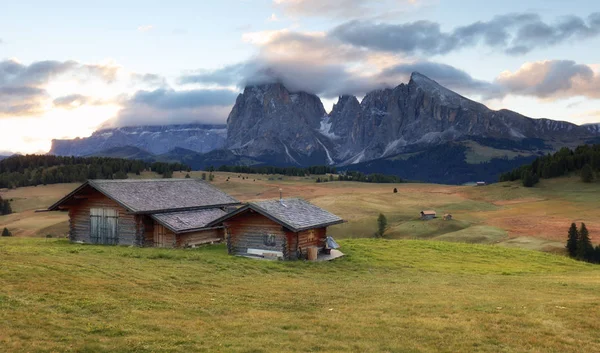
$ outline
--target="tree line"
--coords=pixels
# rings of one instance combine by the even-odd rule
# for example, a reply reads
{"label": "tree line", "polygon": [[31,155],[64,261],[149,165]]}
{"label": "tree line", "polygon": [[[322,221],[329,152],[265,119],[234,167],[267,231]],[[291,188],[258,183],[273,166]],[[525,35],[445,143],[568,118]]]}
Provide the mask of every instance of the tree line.
{"label": "tree line", "polygon": [[[336,174],[336,170],[334,167],[326,166],[295,167],[285,167],[263,166],[235,166],[221,165],[217,170],[222,172],[226,172],[250,174],[276,174],[288,176],[302,176],[315,175]],[[214,168],[208,168],[209,171],[214,171]]]}
{"label": "tree line", "polygon": [[566,247],[569,256],[576,259],[593,263],[600,264],[600,244],[594,247],[591,242],[589,232],[584,223],[581,223],[581,227],[578,229],[575,223],[572,223],[569,229]]}
{"label": "tree line", "polygon": [[346,172],[338,176],[338,181],[351,181],[373,183],[401,183],[404,181],[400,177],[393,175],[389,175],[377,173],[368,174],[356,171],[346,171]]}
{"label": "tree line", "polygon": [[139,175],[142,171],[153,171],[165,177],[171,177],[173,171],[191,170],[186,164],[178,163],[150,162],[117,158],[97,157],[67,157],[48,155],[25,155],[23,156],[14,156],[0,161],[0,188],[8,188],[74,182],[82,182],[88,179],[126,179],[129,172]]}
{"label": "tree line", "polygon": [[506,173],[501,174],[499,181],[510,181],[521,180],[524,186],[531,187],[538,183],[540,179],[548,179],[567,175],[574,172],[579,172],[582,182],[591,182],[595,179],[595,174],[600,171],[600,144],[586,145],[579,146],[572,150],[568,148],[562,148],[558,152],[535,159],[531,164],[522,166]]}

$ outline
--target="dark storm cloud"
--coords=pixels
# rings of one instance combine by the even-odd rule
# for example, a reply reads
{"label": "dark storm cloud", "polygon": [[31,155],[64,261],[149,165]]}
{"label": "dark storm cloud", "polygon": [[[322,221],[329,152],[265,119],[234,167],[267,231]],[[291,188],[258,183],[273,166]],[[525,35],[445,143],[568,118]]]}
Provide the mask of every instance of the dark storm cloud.
{"label": "dark storm cloud", "polygon": [[428,21],[419,21],[410,23],[398,24],[377,23],[370,21],[350,21],[334,28],[328,35],[355,46],[374,50],[409,54],[440,55],[481,44],[497,49],[503,50],[506,54],[517,55],[527,53],[537,48],[542,48],[556,45],[571,40],[580,40],[600,36],[600,13],[593,13],[585,19],[575,16],[568,16],[560,18],[552,23],[547,23],[542,20],[539,15],[526,13],[497,16],[489,21],[480,21],[464,26],[458,27],[451,31],[447,32],[442,31],[439,23]]}

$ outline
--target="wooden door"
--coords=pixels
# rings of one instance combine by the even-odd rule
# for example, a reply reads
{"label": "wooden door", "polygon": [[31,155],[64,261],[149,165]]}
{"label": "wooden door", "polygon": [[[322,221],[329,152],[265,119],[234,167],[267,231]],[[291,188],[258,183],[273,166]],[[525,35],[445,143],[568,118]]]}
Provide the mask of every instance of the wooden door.
{"label": "wooden door", "polygon": [[166,229],[163,225],[156,224],[154,228],[154,246],[157,247],[167,247],[167,238]]}
{"label": "wooden door", "polygon": [[114,245],[118,244],[118,211],[114,209],[100,208],[92,208],[90,211],[90,241],[95,244]]}

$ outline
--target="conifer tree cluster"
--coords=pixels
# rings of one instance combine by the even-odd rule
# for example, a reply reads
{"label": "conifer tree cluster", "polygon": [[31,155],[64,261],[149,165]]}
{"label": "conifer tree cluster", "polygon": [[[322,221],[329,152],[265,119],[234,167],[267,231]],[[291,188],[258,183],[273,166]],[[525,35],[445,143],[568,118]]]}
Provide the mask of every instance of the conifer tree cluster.
{"label": "conifer tree cluster", "polygon": [[162,175],[168,175],[174,171],[180,171],[189,169],[186,165],[179,163],[149,162],[138,160],[132,160],[116,158],[94,157],[64,157],[49,155],[26,155],[24,156],[14,156],[0,161],[0,188],[8,188],[72,182],[82,182],[88,179],[126,179],[128,173],[140,174],[143,170],[150,170]]}
{"label": "conifer tree cluster", "polygon": [[9,200],[3,200],[1,196],[0,197],[0,216],[5,215],[11,214],[12,213],[12,209]]}
{"label": "conifer tree cluster", "polygon": [[579,146],[573,150],[567,148],[563,148],[554,154],[550,154],[536,159],[529,165],[522,166],[500,176],[499,181],[510,181],[521,180],[526,187],[530,187],[536,184],[540,178],[545,179],[553,178],[563,176],[573,172],[579,173],[583,182],[592,182],[594,179],[594,174],[600,172],[600,144],[593,145],[585,145]]}
{"label": "conifer tree cluster", "polygon": [[5,227],[2,232],[1,235],[3,237],[8,237],[12,236],[12,233]]}
{"label": "conifer tree cluster", "polygon": [[581,227],[578,229],[575,223],[572,223],[569,229],[566,247],[569,256],[576,259],[593,263],[600,263],[600,245],[594,247],[591,242],[589,232],[585,224],[586,223],[581,223]]}

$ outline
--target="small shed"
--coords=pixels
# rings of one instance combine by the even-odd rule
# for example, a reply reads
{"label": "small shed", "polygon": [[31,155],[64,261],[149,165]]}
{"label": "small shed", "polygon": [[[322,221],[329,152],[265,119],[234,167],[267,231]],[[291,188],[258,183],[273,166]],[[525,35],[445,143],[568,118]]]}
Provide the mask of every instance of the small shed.
{"label": "small shed", "polygon": [[49,211],[69,211],[69,238],[73,241],[96,244],[145,246],[156,247],[183,247],[218,242],[224,239],[224,232],[222,227],[207,225],[212,221],[225,215],[229,207],[242,204],[222,191],[203,181],[192,179],[163,179],[147,180],[89,180],[48,208]]}
{"label": "small shed", "polygon": [[420,212],[420,218],[423,220],[430,220],[436,218],[437,216],[436,212],[433,210],[424,210]]}
{"label": "small shed", "polygon": [[487,185],[485,181],[478,181],[477,183],[476,181],[476,186],[483,186]]}
{"label": "small shed", "polygon": [[[299,198],[282,199],[262,201],[249,203],[235,211],[210,223],[209,226],[224,226],[229,254],[253,257],[276,258],[287,260],[306,259],[310,247],[316,247],[320,249],[331,247],[327,241],[327,227],[344,222],[341,218],[317,206]],[[329,243],[337,245],[334,241]]]}
{"label": "small shed", "polygon": [[452,215],[450,214],[446,214],[443,216],[443,220],[447,221],[452,220]]}

